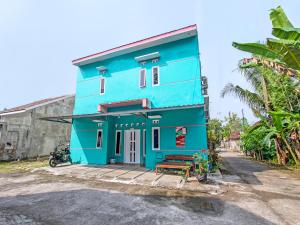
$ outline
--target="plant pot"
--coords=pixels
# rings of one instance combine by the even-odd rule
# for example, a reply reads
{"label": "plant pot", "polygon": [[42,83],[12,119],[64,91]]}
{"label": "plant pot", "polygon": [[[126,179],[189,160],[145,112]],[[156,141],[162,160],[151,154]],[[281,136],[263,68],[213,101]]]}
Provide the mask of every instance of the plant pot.
{"label": "plant pot", "polygon": [[202,182],[206,182],[207,180],[207,173],[203,174],[196,174],[196,178],[200,184],[201,181]]}
{"label": "plant pot", "polygon": [[208,165],[208,171],[212,171],[212,162],[209,162]]}

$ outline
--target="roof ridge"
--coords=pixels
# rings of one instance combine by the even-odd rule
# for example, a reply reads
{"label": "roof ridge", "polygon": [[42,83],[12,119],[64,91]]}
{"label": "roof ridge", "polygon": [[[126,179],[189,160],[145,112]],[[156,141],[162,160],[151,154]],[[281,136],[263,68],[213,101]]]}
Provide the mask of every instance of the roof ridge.
{"label": "roof ridge", "polygon": [[177,32],[184,31],[188,29],[197,29],[197,25],[196,24],[192,24],[194,25],[191,25],[177,29],[159,34],[152,36],[136,41],[125,44],[112,48],[102,51],[92,54],[82,57],[72,60],[72,64],[75,65],[80,62],[88,59],[96,57],[100,55],[104,55],[108,54],[113,51],[119,51],[132,45],[133,45],[147,41],[157,38],[162,37],[169,34],[174,34]]}
{"label": "roof ridge", "polygon": [[25,104],[14,107],[0,111],[0,113],[6,113],[19,111],[28,109],[33,107],[37,107],[42,104],[48,103],[52,101],[64,98],[74,96],[72,95],[61,95],[63,96],[52,97],[38,100]]}

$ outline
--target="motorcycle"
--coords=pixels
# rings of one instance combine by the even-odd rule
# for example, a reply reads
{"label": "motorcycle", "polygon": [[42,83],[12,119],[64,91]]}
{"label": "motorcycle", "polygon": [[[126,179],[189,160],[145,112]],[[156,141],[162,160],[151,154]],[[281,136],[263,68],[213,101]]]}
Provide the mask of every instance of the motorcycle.
{"label": "motorcycle", "polygon": [[59,164],[65,163],[68,162],[72,163],[70,155],[69,145],[64,145],[66,146],[57,146],[54,151],[50,153],[49,162],[49,166],[51,167],[55,167]]}

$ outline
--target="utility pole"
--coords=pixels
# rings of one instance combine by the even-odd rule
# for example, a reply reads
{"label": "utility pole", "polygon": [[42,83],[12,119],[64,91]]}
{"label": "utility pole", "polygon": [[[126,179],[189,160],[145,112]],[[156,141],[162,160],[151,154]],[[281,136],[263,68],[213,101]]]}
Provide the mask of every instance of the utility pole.
{"label": "utility pole", "polygon": [[[242,133],[244,133],[245,119],[244,115],[244,111],[242,107],[242,121],[243,119],[242,124]],[[242,151],[244,151],[244,147],[242,144]],[[245,152],[246,157],[247,156],[247,152]]]}
{"label": "utility pole", "polygon": [[242,125],[242,130],[244,133],[244,127],[245,125],[244,121],[245,123],[244,111],[242,107],[242,121],[243,119],[242,123],[243,127]]}

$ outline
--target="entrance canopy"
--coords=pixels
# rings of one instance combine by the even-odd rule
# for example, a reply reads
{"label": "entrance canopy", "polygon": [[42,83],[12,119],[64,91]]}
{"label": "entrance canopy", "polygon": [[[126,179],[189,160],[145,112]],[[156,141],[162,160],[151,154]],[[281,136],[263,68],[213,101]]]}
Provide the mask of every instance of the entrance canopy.
{"label": "entrance canopy", "polygon": [[135,106],[133,105],[141,106],[141,109],[149,109],[151,104],[149,100],[146,98],[142,99],[139,99],[131,100],[116,102],[100,104],[98,106],[98,112],[102,113],[106,113],[109,112],[109,109],[130,106]]}

